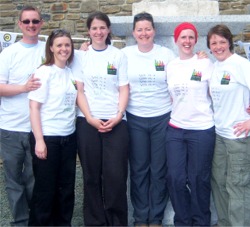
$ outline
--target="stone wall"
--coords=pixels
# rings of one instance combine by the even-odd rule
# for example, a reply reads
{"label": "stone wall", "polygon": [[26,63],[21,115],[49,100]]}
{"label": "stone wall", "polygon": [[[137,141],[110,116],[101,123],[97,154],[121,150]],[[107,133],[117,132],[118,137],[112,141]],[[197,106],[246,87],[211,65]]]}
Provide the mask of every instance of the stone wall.
{"label": "stone wall", "polygon": [[[20,32],[18,26],[17,27],[18,14],[23,5],[30,4],[35,5],[41,9],[43,17],[45,21],[41,34],[48,35],[53,29],[60,28],[64,28],[70,31],[73,36],[81,38],[87,37],[86,20],[89,13],[96,10],[99,10],[106,13],[110,16],[132,16],[132,3],[139,2],[142,0],[70,0],[63,0],[65,1],[54,0],[0,0],[0,31]],[[219,0],[220,15],[238,15],[249,14],[250,8],[250,0]],[[249,23],[249,27],[236,37],[237,40],[250,41],[250,21]],[[76,47],[77,49],[82,41],[75,41]]]}

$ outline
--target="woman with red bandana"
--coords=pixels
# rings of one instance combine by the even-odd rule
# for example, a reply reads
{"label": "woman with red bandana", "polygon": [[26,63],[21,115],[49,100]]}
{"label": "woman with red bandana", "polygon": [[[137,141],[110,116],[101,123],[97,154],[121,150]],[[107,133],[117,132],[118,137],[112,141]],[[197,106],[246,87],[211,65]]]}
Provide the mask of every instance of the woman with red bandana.
{"label": "woman with red bandana", "polygon": [[173,103],[169,126],[166,137],[167,147],[167,167],[168,165],[167,179],[170,196],[171,201],[175,212],[174,221],[175,226],[210,226],[210,198],[211,188],[210,184],[211,168],[215,139],[215,133],[213,116],[213,112],[211,108],[211,101],[208,90],[208,84],[213,67],[212,62],[206,58],[200,60],[194,52],[194,48],[197,41],[198,35],[196,28],[193,24],[185,22],[176,27],[174,33],[174,37],[179,53],[179,57],[169,63],[167,69],[167,81],[169,90]]}

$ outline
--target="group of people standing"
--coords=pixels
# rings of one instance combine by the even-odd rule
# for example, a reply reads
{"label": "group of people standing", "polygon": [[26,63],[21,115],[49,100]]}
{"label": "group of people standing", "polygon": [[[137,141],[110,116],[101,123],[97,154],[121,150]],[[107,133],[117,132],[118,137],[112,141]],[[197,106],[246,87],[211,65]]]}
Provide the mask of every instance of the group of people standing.
{"label": "group of people standing", "polygon": [[135,15],[133,25],[133,35],[137,44],[119,50],[111,45],[111,24],[107,15],[101,12],[91,13],[87,19],[88,32],[91,42],[86,51],[76,51],[69,33],[62,29],[54,30],[48,38],[46,44],[37,40],[43,21],[39,10],[31,6],[26,6],[21,11],[18,23],[24,37],[18,42],[3,50],[0,56],[0,94],[2,98],[0,117],[2,156],[5,174],[6,188],[14,221],[12,225],[47,226],[70,226],[74,207],[74,195],[76,163],[76,154],[78,153],[83,171],[84,191],[83,213],[85,226],[128,226],[127,188],[128,166],[131,184],[130,192],[135,226],[161,226],[169,196],[175,213],[174,226],[210,226],[210,203],[211,187],[218,215],[218,226],[250,226],[249,210],[250,206],[250,118],[249,110],[250,94],[250,78],[247,74],[250,67],[249,61],[233,52],[233,36],[226,25],[218,25],[208,30],[207,45],[217,60],[214,64],[207,58],[193,52],[198,38],[198,31],[193,24],[186,22],[179,24],[174,30],[174,40],[178,48],[178,57],[169,49],[153,43],[156,33],[152,15],[145,12]]}

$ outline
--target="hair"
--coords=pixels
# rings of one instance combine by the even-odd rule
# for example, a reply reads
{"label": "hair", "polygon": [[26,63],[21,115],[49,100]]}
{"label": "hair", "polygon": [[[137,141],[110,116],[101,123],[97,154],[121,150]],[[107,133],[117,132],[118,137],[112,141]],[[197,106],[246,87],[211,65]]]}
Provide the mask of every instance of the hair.
{"label": "hair", "polygon": [[53,52],[52,52],[50,48],[53,44],[55,39],[59,37],[68,37],[70,39],[71,43],[72,51],[70,56],[67,62],[68,66],[73,60],[74,54],[74,46],[73,41],[69,32],[63,29],[56,29],[52,31],[48,38],[46,43],[45,54],[46,58],[44,63],[42,64],[45,65],[53,65],[55,61]]}
{"label": "hair", "polygon": [[29,5],[25,6],[24,6],[20,12],[19,15],[19,20],[21,21],[22,20],[22,16],[24,11],[33,11],[37,12],[40,18],[40,20],[42,20],[42,16],[40,10],[36,7]]}
{"label": "hair", "polygon": [[150,22],[151,22],[153,28],[155,28],[154,21],[152,15],[146,12],[142,12],[142,13],[137,14],[134,16],[133,25],[133,29],[134,31],[137,22],[140,21],[146,20]]}
{"label": "hair", "polygon": [[[110,28],[111,24],[109,17],[104,13],[99,11],[97,11],[92,13],[88,16],[87,21],[87,27],[89,31],[91,27],[91,25],[94,19],[97,19],[105,22],[107,27]],[[105,42],[107,45],[111,44],[111,34],[109,33],[105,41]]]}
{"label": "hair", "polygon": [[210,40],[213,34],[214,35],[218,35],[222,37],[223,37],[228,40],[229,44],[229,48],[230,52],[233,52],[234,46],[233,40],[233,36],[230,30],[227,26],[223,24],[220,24],[215,26],[210,29],[207,35],[207,46],[210,50]]}

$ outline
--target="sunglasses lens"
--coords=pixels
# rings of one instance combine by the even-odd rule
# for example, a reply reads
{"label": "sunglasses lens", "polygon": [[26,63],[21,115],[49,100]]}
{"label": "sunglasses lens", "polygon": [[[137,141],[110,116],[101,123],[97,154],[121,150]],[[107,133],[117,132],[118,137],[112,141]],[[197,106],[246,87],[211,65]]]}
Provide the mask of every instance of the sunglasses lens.
{"label": "sunglasses lens", "polygon": [[31,24],[39,24],[40,22],[40,20],[39,20],[33,19],[35,20],[29,21],[31,20],[26,20],[20,21],[24,24],[30,24],[31,21],[33,23]]}
{"label": "sunglasses lens", "polygon": [[40,22],[40,20],[37,20],[36,19],[32,20],[32,23],[35,24],[39,24]]}

